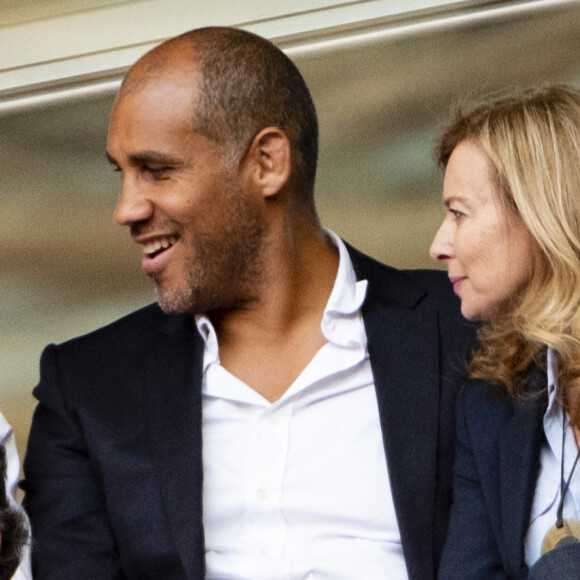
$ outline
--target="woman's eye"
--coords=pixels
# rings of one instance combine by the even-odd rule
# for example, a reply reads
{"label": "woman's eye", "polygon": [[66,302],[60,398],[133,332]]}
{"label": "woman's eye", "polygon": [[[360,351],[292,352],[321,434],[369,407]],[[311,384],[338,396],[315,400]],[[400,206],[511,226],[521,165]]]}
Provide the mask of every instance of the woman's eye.
{"label": "woman's eye", "polygon": [[456,221],[460,220],[465,214],[459,210],[451,209],[452,208],[448,209],[449,212],[453,217]]}

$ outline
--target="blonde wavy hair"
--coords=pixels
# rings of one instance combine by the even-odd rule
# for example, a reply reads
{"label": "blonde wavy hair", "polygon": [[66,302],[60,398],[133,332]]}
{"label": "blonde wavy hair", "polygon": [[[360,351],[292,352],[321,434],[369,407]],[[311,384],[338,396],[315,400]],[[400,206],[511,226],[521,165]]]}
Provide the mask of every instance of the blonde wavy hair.
{"label": "blonde wavy hair", "polygon": [[575,424],[580,425],[580,390],[575,387],[580,381],[580,91],[571,87],[557,85],[514,92],[479,105],[466,112],[459,111],[454,122],[442,135],[437,150],[438,163],[445,168],[452,152],[459,143],[468,140],[477,143],[489,159],[499,203],[507,217],[508,228],[510,220],[522,220],[535,241],[533,261],[528,283],[509,313],[486,322],[479,330],[479,345],[473,355],[469,369],[472,377],[505,386],[513,396],[523,393],[530,370],[535,365],[545,366],[546,346],[552,346],[557,354],[559,390]]}

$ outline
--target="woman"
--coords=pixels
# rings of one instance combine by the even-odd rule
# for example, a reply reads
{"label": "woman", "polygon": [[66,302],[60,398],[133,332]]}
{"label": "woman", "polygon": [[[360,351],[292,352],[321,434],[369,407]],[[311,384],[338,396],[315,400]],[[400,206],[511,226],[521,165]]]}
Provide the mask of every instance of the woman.
{"label": "woman", "polygon": [[0,412],[0,580],[14,579],[23,580],[31,577],[28,553],[26,546],[28,535],[28,527],[26,519],[21,509],[16,505],[13,495],[18,477],[19,468],[14,438],[11,428]]}
{"label": "woman", "polygon": [[445,262],[464,317],[482,322],[478,332],[479,344],[470,363],[471,383],[464,388],[457,402],[457,449],[453,505],[448,538],[439,575],[444,579],[536,578],[556,558],[563,558],[575,577],[580,578],[580,543],[570,548],[557,547],[540,560],[560,539],[573,544],[580,535],[580,468],[578,464],[580,441],[580,91],[568,87],[554,86],[510,95],[461,114],[443,135],[438,148],[438,160],[445,169],[443,193],[447,214],[431,245],[432,258]]}

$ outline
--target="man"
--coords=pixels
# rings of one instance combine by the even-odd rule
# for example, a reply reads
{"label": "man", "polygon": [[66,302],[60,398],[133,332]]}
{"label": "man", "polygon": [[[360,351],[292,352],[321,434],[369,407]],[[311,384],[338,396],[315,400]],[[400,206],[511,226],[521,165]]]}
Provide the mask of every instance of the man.
{"label": "man", "polygon": [[142,267],[155,283],[159,302],[92,334],[45,351],[25,467],[26,505],[33,525],[35,578],[323,578],[433,578],[447,523],[453,453],[453,372],[459,367],[467,333],[444,274],[420,272],[408,275],[383,266],[353,249],[319,225],[313,199],[318,133],[316,115],[310,95],[294,64],[270,43],[249,33],[224,27],[197,30],[166,42],[143,57],[127,74],[113,107],[109,129],[108,158],[123,179],[115,217],[143,250]]}

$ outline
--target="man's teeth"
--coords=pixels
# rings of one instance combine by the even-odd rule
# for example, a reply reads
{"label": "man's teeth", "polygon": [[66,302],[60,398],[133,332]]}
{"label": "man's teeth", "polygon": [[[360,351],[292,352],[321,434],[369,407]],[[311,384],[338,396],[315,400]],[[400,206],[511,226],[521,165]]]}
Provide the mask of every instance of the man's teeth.
{"label": "man's teeth", "polygon": [[148,255],[168,248],[174,244],[176,240],[176,238],[172,236],[172,237],[158,239],[147,243],[142,244],[143,253]]}

